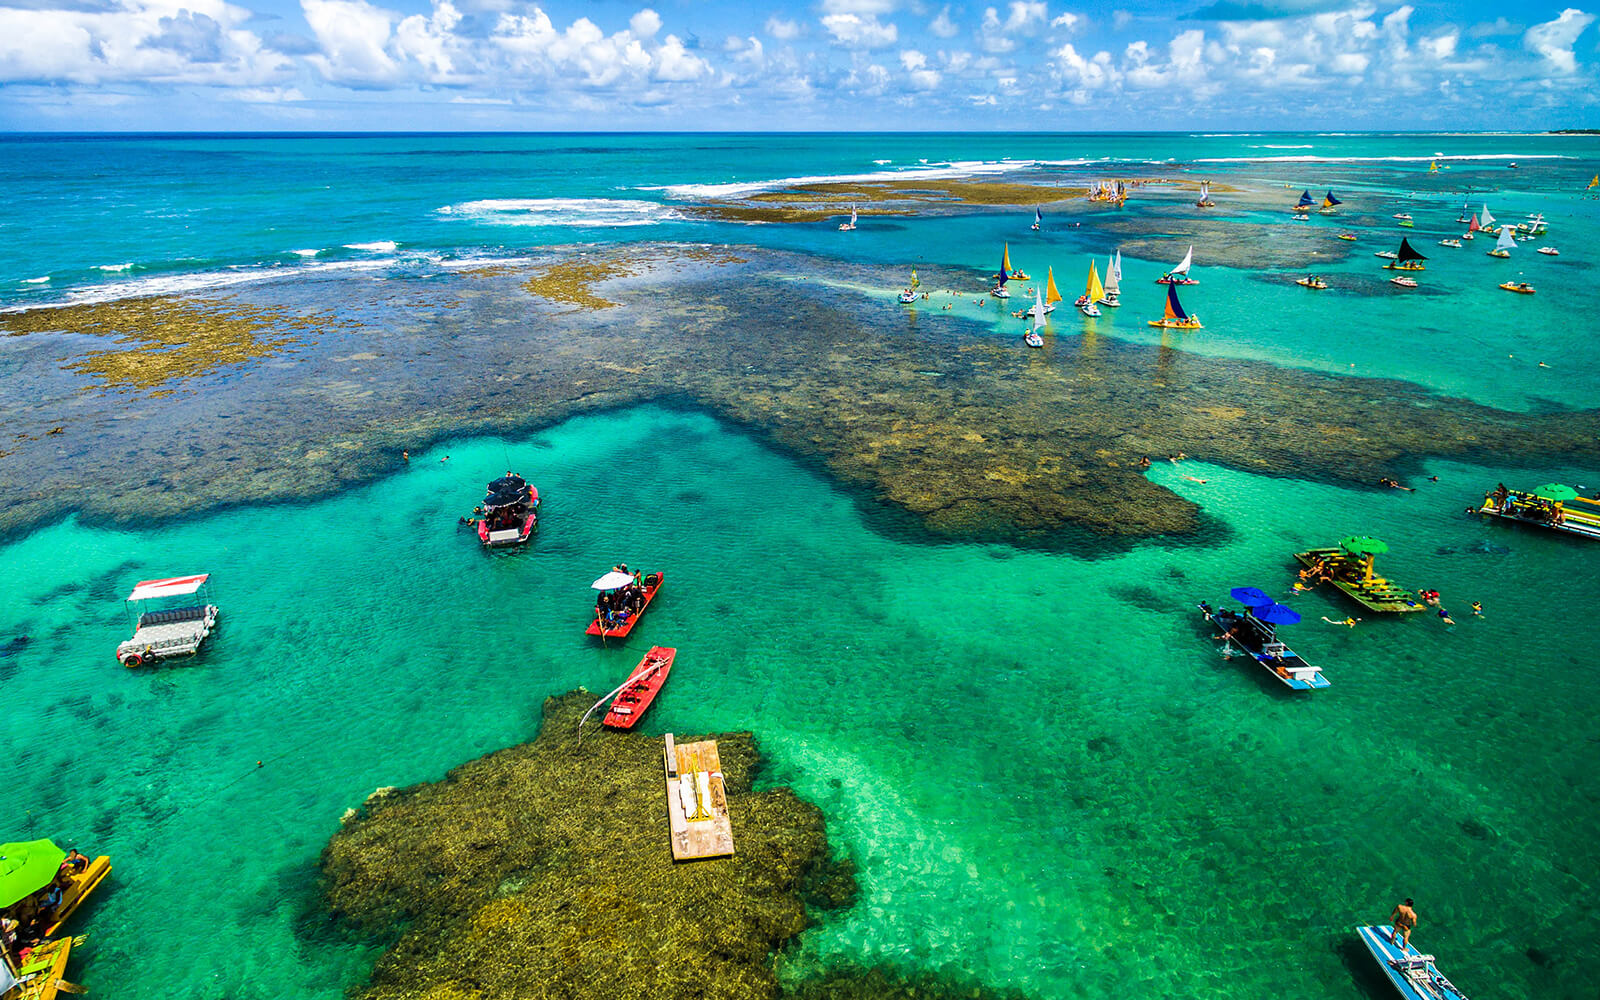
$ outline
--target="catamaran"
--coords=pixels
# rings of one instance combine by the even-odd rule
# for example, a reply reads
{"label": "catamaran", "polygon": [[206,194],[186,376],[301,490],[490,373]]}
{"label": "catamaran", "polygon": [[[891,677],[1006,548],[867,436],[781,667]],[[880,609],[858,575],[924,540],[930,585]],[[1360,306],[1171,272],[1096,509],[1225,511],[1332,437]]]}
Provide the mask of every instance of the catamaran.
{"label": "catamaran", "polygon": [[852,231],[856,229],[857,217],[857,210],[855,205],[852,205],[850,219],[848,223],[843,223],[838,226],[839,231]]}
{"label": "catamaran", "polygon": [[1038,231],[1041,229],[1042,219],[1042,214],[1040,209],[1036,208],[1035,218],[1030,228],[1034,231]]}
{"label": "catamaran", "polygon": [[1339,199],[1335,198],[1330,188],[1327,193],[1319,210],[1319,214],[1328,215],[1333,215],[1338,214],[1336,207],[1342,203]]}
{"label": "catamaran", "polygon": [[1178,299],[1175,284],[1169,284],[1164,316],[1161,320],[1148,321],[1148,325],[1159,328],[1170,329],[1201,329],[1202,325],[1196,316],[1191,316],[1184,311]]}
{"label": "catamaran", "polygon": [[1419,271],[1426,269],[1420,262],[1427,259],[1412,247],[1407,238],[1402,238],[1402,242],[1394,260],[1390,263],[1383,265],[1385,269],[1411,271]]}
{"label": "catamaran", "polygon": [[1499,230],[1499,236],[1495,247],[1486,253],[1490,256],[1500,258],[1509,258],[1511,249],[1516,245],[1515,235],[1511,226],[1502,226]]}
{"label": "catamaran", "polygon": [[1178,284],[1189,285],[1198,284],[1197,280],[1189,277],[1188,272],[1192,265],[1193,245],[1191,244],[1185,256],[1179,264],[1156,280],[1156,283],[1173,285]]}
{"label": "catamaran", "polygon": [[906,289],[899,293],[899,302],[903,304],[908,304],[914,302],[919,298],[919,294],[917,290],[920,286],[920,280],[914,267],[911,271],[910,283]]}
{"label": "catamaran", "polygon": [[1075,303],[1085,316],[1094,317],[1102,315],[1096,304],[1105,297],[1105,292],[1099,276],[1095,262],[1091,260],[1086,286],[1086,293]]}
{"label": "catamaran", "polygon": [[1120,250],[1113,257],[1109,258],[1104,289],[1102,304],[1111,307],[1119,307],[1120,283],[1121,277]]}

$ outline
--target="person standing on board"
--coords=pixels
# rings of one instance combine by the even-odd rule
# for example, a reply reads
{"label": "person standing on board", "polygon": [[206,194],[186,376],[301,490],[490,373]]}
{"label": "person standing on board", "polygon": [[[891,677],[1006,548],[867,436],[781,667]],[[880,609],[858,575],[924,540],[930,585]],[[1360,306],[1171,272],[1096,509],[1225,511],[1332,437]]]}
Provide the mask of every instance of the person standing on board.
{"label": "person standing on board", "polygon": [[1414,909],[1414,900],[1408,897],[1402,903],[1395,906],[1390,918],[1393,928],[1391,935],[1391,940],[1400,946],[1403,953],[1409,949],[1409,937],[1417,922],[1417,915]]}

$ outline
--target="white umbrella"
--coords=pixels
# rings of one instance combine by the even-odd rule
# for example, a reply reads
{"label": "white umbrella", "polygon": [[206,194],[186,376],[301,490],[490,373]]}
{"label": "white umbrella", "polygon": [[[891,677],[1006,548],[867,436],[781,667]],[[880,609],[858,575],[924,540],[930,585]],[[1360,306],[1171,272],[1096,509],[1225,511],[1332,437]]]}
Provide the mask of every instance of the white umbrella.
{"label": "white umbrella", "polygon": [[633,584],[635,582],[632,575],[618,571],[613,571],[606,574],[597,580],[591,585],[593,589],[604,591],[616,589]]}

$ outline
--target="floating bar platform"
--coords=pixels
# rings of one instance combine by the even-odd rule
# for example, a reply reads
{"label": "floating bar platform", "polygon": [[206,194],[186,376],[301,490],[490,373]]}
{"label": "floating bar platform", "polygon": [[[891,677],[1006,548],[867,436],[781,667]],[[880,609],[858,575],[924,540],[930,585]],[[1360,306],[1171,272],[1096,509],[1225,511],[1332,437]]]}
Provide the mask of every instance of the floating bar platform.
{"label": "floating bar platform", "polygon": [[58,940],[45,942],[32,950],[27,959],[18,970],[19,985],[15,1000],[55,1000],[61,994],[75,994],[84,992],[83,988],[62,979],[74,941],[70,936]]}
{"label": "floating bar platform", "polygon": [[1414,599],[1412,593],[1379,576],[1366,577],[1366,560],[1337,547],[1313,549],[1295,554],[1295,559],[1308,568],[1320,561],[1333,573],[1332,585],[1371,611],[1399,613],[1421,611],[1425,609],[1424,605]]}
{"label": "floating bar platform", "polygon": [[[1503,501],[1498,502],[1494,491],[1486,496],[1478,512],[1518,523],[1527,524],[1594,539],[1600,539],[1600,502],[1582,497],[1566,502],[1551,502],[1530,494],[1510,490]],[[1586,506],[1568,506],[1577,503]]]}
{"label": "floating bar platform", "polygon": [[735,851],[717,745],[714,740],[683,744],[676,744],[672,734],[665,736],[664,759],[671,846],[675,862],[734,855]]}
{"label": "floating bar platform", "polygon": [[100,883],[111,872],[112,867],[108,856],[99,856],[92,861],[84,871],[72,877],[71,884],[63,890],[61,902],[56,910],[55,922],[48,927],[45,932],[46,937],[55,933],[80,904]]}

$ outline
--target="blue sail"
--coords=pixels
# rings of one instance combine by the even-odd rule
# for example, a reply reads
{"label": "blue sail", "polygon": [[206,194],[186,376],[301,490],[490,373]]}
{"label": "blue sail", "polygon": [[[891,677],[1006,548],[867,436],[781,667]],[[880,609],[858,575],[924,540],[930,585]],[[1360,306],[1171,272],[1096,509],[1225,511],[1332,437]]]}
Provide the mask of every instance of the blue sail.
{"label": "blue sail", "polygon": [[1308,189],[1303,192],[1297,205],[1297,207],[1307,207],[1313,205],[1314,201],[1309,194],[1309,190]]}
{"label": "blue sail", "polygon": [[1332,207],[1343,203],[1333,195],[1330,189],[1327,193],[1322,207]]}

